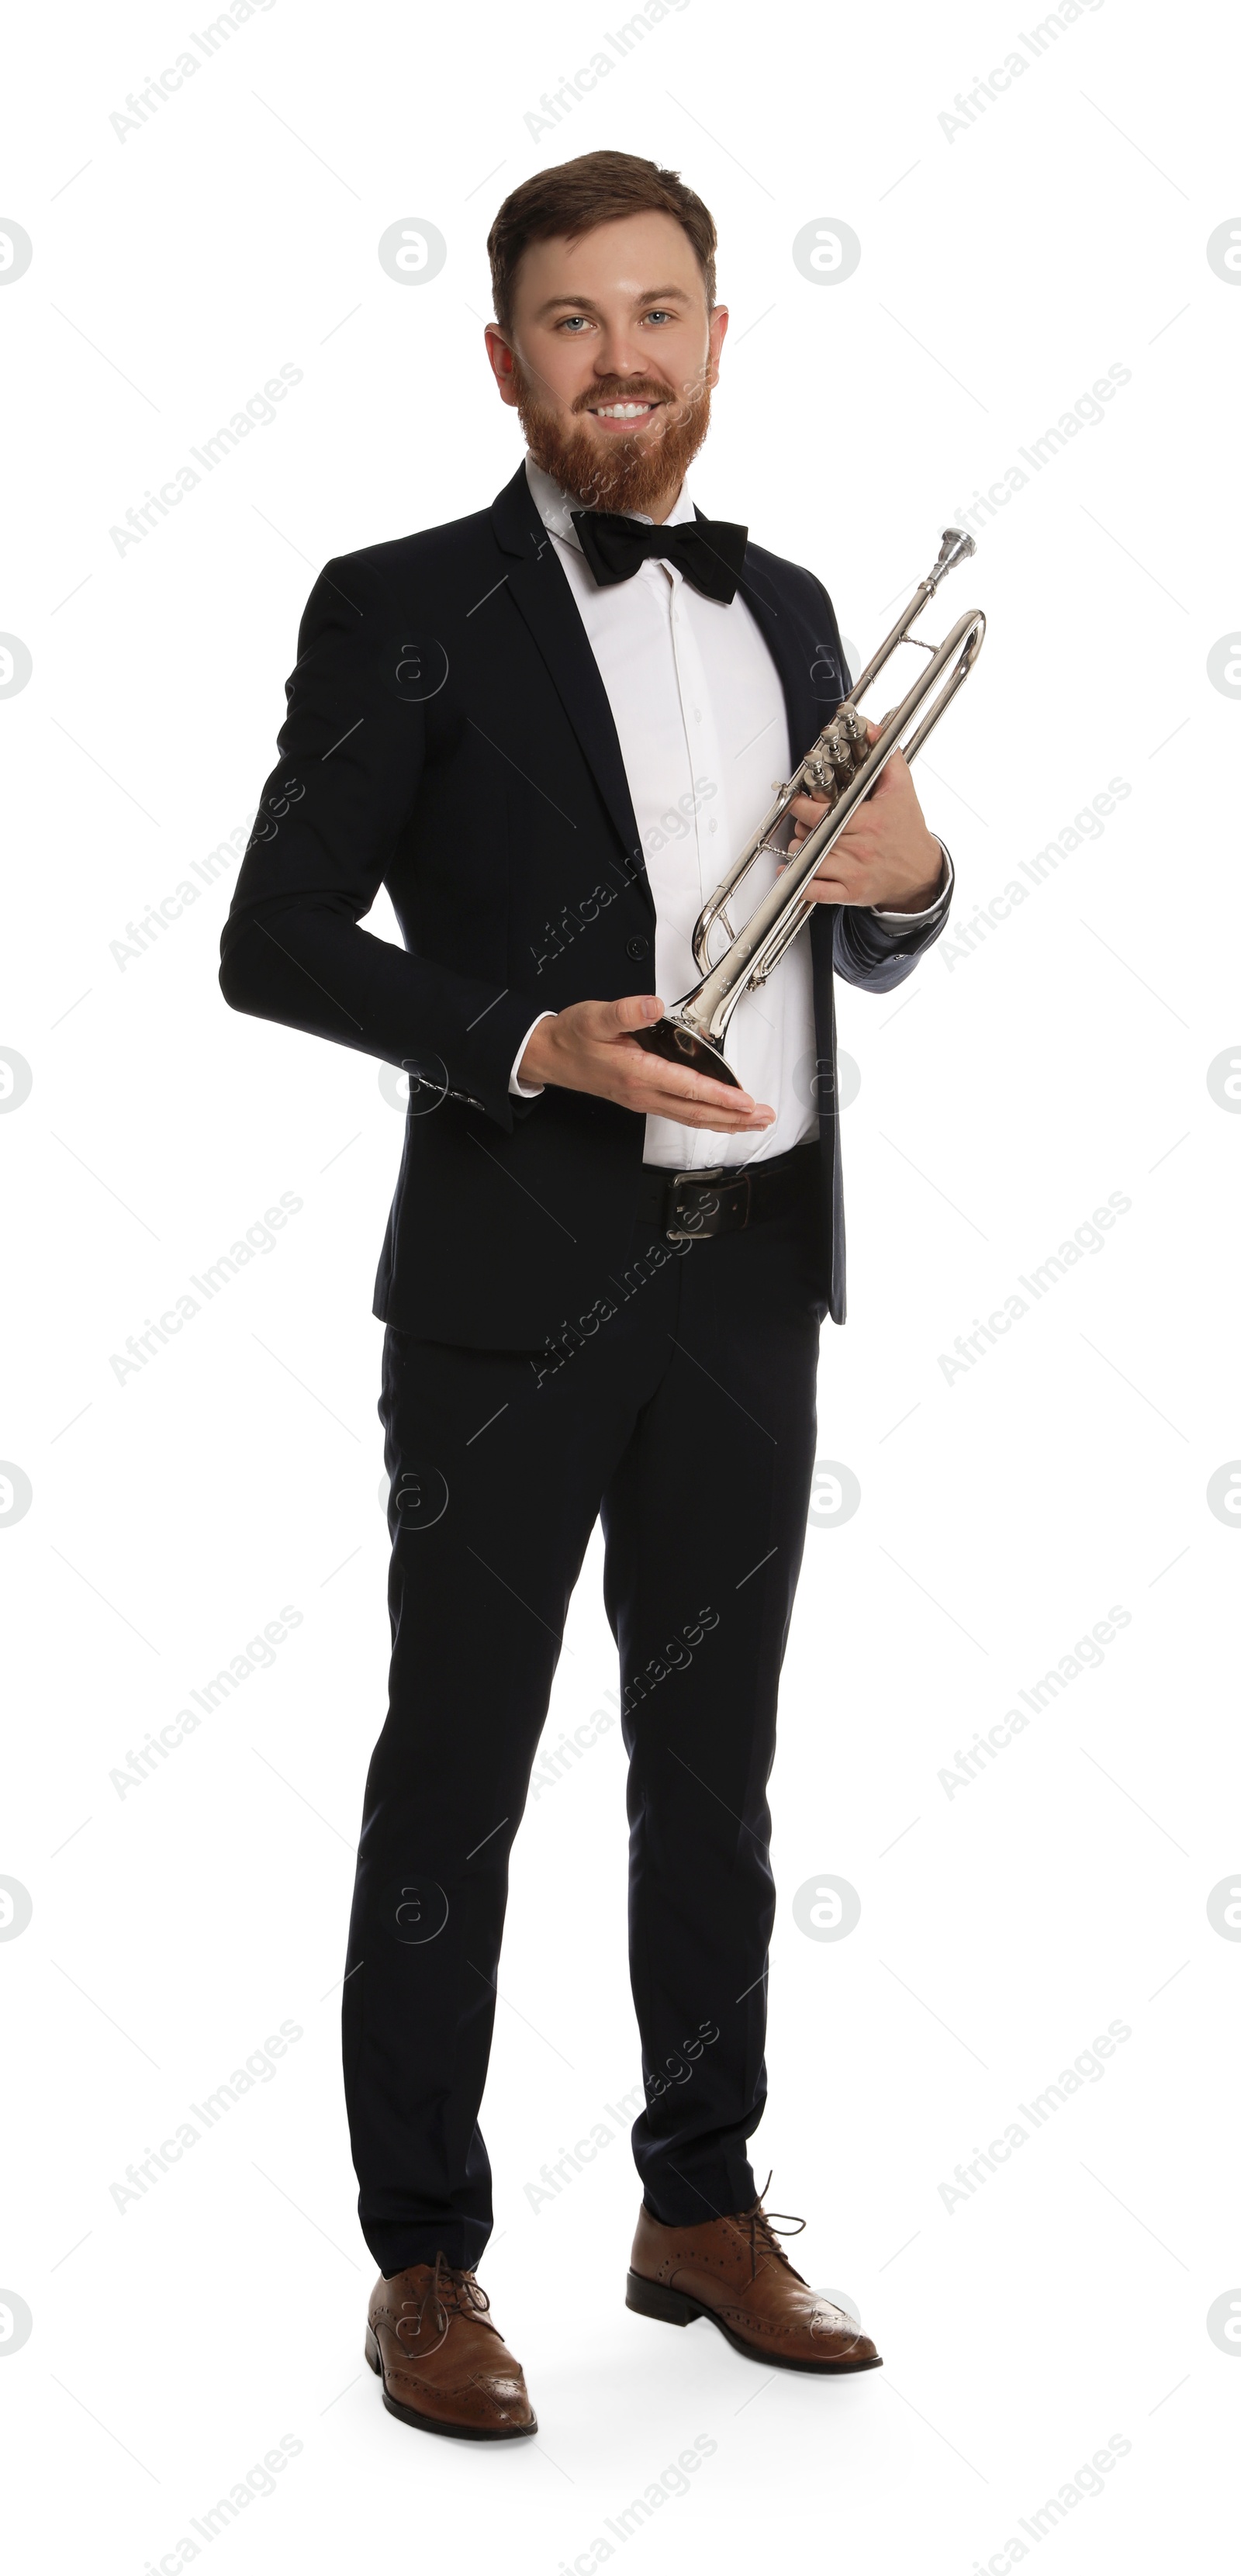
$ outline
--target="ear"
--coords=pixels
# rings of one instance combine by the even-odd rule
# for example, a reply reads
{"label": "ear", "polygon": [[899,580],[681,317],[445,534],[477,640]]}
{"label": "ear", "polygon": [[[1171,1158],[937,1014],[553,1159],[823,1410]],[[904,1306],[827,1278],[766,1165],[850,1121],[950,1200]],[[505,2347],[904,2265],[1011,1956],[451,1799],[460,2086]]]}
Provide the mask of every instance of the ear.
{"label": "ear", "polygon": [[487,355],[502,400],[511,407],[516,404],[516,388],[514,378],[515,359],[511,344],[497,324],[485,325],[484,336]]}
{"label": "ear", "polygon": [[728,308],[721,305],[713,308],[709,321],[709,337],[707,375],[708,386],[713,389],[718,382],[721,353],[730,318]]}

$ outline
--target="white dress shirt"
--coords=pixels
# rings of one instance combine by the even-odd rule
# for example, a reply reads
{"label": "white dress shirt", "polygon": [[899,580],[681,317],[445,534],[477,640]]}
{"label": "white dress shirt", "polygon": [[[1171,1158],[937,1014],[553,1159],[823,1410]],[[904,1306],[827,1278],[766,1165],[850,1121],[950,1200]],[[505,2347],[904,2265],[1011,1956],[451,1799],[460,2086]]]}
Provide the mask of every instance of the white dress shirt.
{"label": "white dress shirt", "polygon": [[[700,981],[690,939],[700,911],[771,805],[774,780],[785,778],[809,745],[791,748],[781,681],[762,634],[740,591],[726,604],[703,597],[672,563],[650,559],[625,582],[600,587],[586,562],[570,513],[581,505],[526,455],[526,472],[533,498],[557,548],[606,691],[614,720],[655,908],[655,989],[670,1003]],[[809,936],[803,934],[786,952],[766,986],[739,1001],[728,1028],[727,1056],[743,1087],[777,1113],[765,1133],[721,1134],[652,1115],[645,1120],[644,1162],[685,1170],[738,1165],[781,1153],[817,1134],[816,1040]],[[775,880],[775,859],[761,857],[738,895],[743,919]],[[945,851],[946,879],[924,914],[877,914],[908,928],[939,913],[951,892],[952,870]],[[520,1082],[517,1071],[531,1034],[528,1030],[514,1061],[509,1092],[530,1099],[543,1088]],[[694,506],[685,484],[665,525],[694,520]]]}

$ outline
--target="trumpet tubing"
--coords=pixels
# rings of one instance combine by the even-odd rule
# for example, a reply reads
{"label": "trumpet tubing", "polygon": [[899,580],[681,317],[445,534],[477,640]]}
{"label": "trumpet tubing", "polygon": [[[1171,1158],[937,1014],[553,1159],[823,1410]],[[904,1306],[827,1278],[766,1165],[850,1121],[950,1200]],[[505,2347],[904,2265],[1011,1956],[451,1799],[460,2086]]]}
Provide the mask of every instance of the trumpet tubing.
{"label": "trumpet tubing", "polygon": [[[761,988],[815,910],[814,898],[802,892],[896,750],[911,763],[974,666],[984,638],[986,619],[978,608],[960,617],[937,647],[908,632],[948,572],[975,552],[975,540],[961,529],[944,530],[939,556],[891,631],[788,781],[778,786],[775,801],[732,869],[702,908],[691,941],[701,980],[659,1020],[635,1033],[639,1046],[737,1088],[741,1087],[724,1053],[724,1040],[734,1009],[745,994]],[[858,702],[902,642],[913,643],[930,655],[925,669],[897,707],[883,719],[878,740],[870,746]],[[728,903],[764,853],[781,859],[784,871],[737,932],[728,919]],[[799,795],[826,801],[828,812],[794,851],[786,851],[775,839]],[[712,965],[709,939],[717,924],[730,944]]]}

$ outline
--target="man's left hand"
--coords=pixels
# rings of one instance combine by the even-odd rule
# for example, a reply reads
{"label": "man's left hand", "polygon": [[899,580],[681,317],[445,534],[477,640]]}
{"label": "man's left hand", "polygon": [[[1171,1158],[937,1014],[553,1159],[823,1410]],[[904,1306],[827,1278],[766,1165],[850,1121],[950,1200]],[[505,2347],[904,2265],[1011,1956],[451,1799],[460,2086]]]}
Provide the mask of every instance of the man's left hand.
{"label": "man's left hand", "polygon": [[[940,891],[944,873],[942,850],[925,825],[906,759],[898,750],[889,758],[872,792],[856,810],[803,892],[815,901],[917,913],[926,909]],[[825,801],[805,796],[794,799],[789,810],[796,819],[789,852],[794,851],[829,811]],[[878,740],[880,728],[872,722],[867,728],[869,742]]]}

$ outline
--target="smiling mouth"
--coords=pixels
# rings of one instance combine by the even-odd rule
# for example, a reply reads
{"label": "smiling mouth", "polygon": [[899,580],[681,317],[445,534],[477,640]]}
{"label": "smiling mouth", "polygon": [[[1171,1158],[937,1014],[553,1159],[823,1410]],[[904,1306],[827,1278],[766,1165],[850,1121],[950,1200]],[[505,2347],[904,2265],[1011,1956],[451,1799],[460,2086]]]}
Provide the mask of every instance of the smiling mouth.
{"label": "smiling mouth", "polygon": [[591,416],[599,420],[615,423],[626,427],[648,418],[661,405],[655,401],[648,399],[636,401],[617,401],[597,406],[588,406]]}

